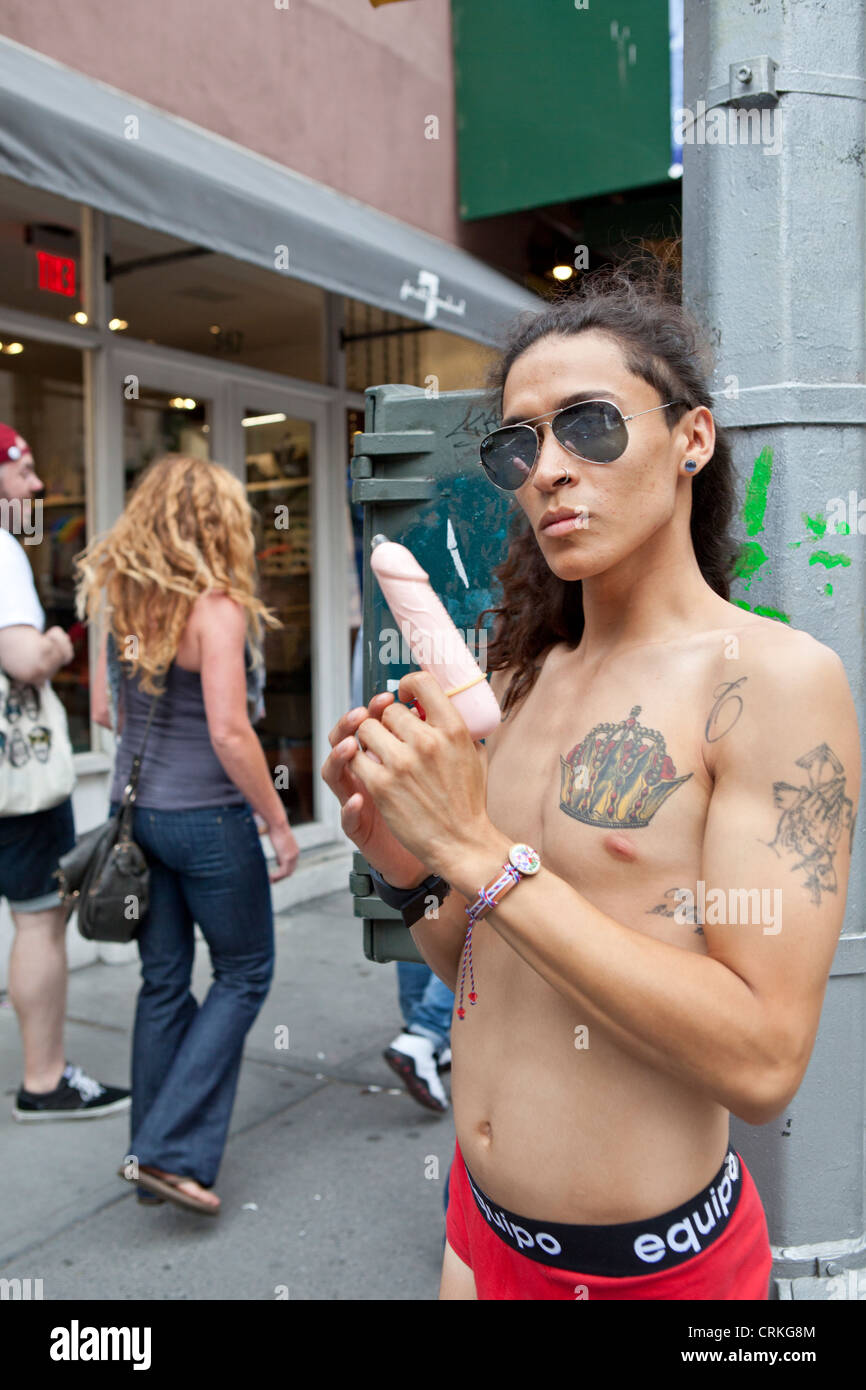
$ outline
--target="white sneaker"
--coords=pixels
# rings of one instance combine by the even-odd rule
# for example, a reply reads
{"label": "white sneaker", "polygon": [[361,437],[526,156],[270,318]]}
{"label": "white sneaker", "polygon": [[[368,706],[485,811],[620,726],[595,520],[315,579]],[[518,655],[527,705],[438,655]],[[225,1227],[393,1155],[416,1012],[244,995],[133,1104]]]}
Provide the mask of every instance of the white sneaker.
{"label": "white sneaker", "polygon": [[385,1060],[403,1081],[412,1097],[420,1104],[439,1113],[448,1110],[448,1100],[437,1069],[434,1044],[426,1037],[404,1032],[397,1036],[383,1054]]}
{"label": "white sneaker", "polygon": [[436,1055],[437,1068],[440,1072],[451,1069],[451,1047],[446,1045]]}

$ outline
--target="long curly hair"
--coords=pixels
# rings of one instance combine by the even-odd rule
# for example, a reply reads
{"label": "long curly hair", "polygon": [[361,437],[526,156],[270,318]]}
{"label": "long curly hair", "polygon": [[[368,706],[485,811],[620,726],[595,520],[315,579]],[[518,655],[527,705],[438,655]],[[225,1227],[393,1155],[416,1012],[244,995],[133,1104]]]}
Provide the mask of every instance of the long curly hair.
{"label": "long curly hair", "polygon": [[246,609],[248,633],[254,661],[260,662],[263,624],[279,628],[280,622],[256,595],[255,546],[251,511],[242,483],[223,466],[193,456],[165,455],[145,468],[121,516],[107,533],[95,539],[76,558],[76,604],[79,617],[107,621],[114,636],[118,654],[128,673],[137,677],[144,692],[157,694],[175,655],[193,604],[202,593],[223,592]]}
{"label": "long curly hair", "polygon": [[[548,335],[571,336],[590,331],[604,334],[620,345],[627,369],[657,390],[661,400],[680,400],[685,404],[669,405],[664,413],[670,429],[689,410],[702,405],[711,409],[714,401],[706,383],[711,367],[711,355],[696,321],[681,304],[679,275],[672,258],[663,261],[640,252],[618,267],[604,267],[584,277],[576,292],[554,301],[538,313],[520,314],[508,329],[498,357],[488,371],[489,408],[501,417],[504,386],[513,363],[532,345]],[[503,715],[525,698],[533,687],[540,668],[537,658],[551,645],[561,641],[575,648],[585,628],[581,580],[565,581],[551,572],[525,513],[515,499],[509,525],[509,545],[505,561],[492,572],[503,588],[501,603],[480,613],[475,626],[479,630],[487,613],[495,616],[487,653],[488,670],[515,668],[502,703]],[[730,439],[717,423],[714,455],[692,481],[691,537],[698,565],[709,587],[726,599],[738,547],[729,530],[737,501]]]}

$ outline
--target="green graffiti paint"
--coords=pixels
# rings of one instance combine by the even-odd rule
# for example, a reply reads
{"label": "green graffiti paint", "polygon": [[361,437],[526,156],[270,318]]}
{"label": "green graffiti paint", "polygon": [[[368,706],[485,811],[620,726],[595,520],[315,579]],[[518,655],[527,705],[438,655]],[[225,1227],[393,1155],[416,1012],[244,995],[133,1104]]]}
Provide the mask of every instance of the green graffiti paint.
{"label": "green graffiti paint", "polygon": [[749,540],[742,545],[734,563],[734,576],[742,581],[746,589],[750,588],[752,579],[767,562],[768,557],[759,542]]}
{"label": "green graffiti paint", "polygon": [[766,446],[755,460],[751,477],[747,485],[742,515],[746,525],[747,534],[751,537],[764,530],[764,519],[767,503],[768,490],[772,475],[773,459],[773,450]]}
{"label": "green graffiti paint", "polygon": [[815,537],[823,537],[826,532],[827,526],[825,518],[819,514],[816,518],[809,517],[806,513],[802,513],[803,520],[807,528]]}
{"label": "green graffiti paint", "polygon": [[783,622],[790,623],[790,616],[780,610],[777,610],[765,605],[756,605],[753,610],[751,605],[742,600],[732,599],[729,601],[735,606],[747,611],[753,612],[757,615]]}
{"label": "green graffiti paint", "polygon": [[833,555],[826,551],[819,551],[812,554],[809,558],[809,565],[821,564],[828,568],[834,568],[838,566],[847,567],[851,566],[851,559],[845,555],[839,554]]}
{"label": "green graffiti paint", "polygon": [[833,595],[833,584],[829,582],[825,584],[824,593],[828,595]]}

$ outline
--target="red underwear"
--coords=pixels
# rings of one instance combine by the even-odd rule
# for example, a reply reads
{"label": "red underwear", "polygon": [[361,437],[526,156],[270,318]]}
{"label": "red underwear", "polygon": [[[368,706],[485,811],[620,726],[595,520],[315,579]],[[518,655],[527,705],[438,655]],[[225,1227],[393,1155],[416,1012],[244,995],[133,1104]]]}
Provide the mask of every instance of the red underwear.
{"label": "red underwear", "polygon": [[467,1172],[458,1142],[451,1170],[446,1228],[448,1245],[473,1272],[479,1300],[767,1300],[772,1261],[765,1215],[754,1181],[737,1153],[730,1149],[716,1178],[700,1194],[670,1212],[654,1218],[604,1227],[543,1223],[511,1213],[486,1196]]}

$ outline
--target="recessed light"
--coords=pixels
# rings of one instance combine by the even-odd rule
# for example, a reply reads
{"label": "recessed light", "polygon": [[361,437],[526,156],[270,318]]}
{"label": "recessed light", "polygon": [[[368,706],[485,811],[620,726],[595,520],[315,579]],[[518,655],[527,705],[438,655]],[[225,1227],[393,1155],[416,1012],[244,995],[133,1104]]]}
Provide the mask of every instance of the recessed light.
{"label": "recessed light", "polygon": [[242,419],[242,426],[247,427],[284,422],[287,418],[285,414],[281,413],[246,417]]}

